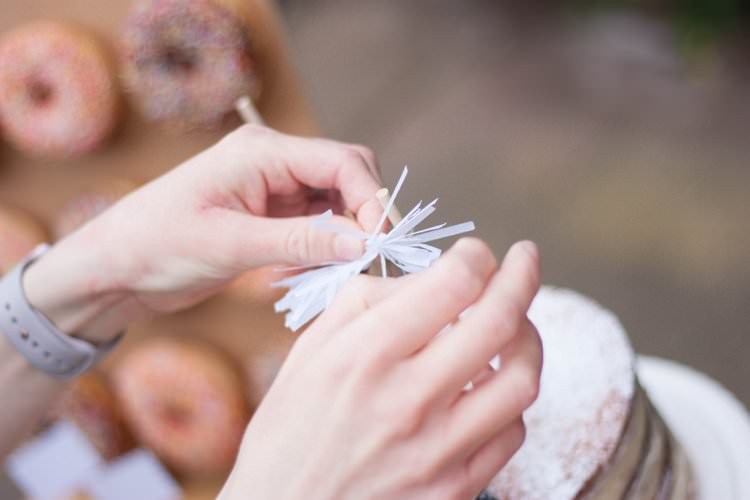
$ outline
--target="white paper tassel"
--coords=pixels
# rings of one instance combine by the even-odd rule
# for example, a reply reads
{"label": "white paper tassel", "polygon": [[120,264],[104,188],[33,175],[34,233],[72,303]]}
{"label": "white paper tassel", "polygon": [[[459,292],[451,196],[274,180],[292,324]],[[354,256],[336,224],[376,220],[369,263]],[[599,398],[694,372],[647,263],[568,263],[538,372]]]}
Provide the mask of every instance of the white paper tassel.
{"label": "white paper tassel", "polygon": [[390,261],[405,273],[412,273],[425,270],[439,258],[442,250],[426,243],[475,230],[474,222],[470,222],[449,226],[443,224],[420,230],[414,229],[434,212],[437,199],[423,207],[421,201],[387,234],[381,232],[387,216],[390,211],[408,173],[406,166],[399,180],[375,230],[372,234],[329,223],[333,213],[329,210],[312,223],[318,228],[365,241],[365,253],[359,258],[349,262],[336,262],[323,264],[298,275],[274,283],[273,287],[289,287],[289,292],[275,304],[276,312],[287,312],[284,324],[294,332],[326,309],[331,303],[337,292],[348,280],[367,269],[376,259],[380,258],[382,273],[386,276],[386,261]]}

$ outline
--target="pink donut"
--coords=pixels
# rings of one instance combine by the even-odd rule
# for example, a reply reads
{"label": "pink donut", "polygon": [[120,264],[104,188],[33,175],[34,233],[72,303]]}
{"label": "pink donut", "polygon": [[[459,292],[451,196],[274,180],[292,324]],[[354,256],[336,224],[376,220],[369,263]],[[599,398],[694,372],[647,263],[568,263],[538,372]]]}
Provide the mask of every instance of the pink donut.
{"label": "pink donut", "polygon": [[226,472],[234,462],[246,426],[250,416],[241,374],[229,359],[207,345],[162,337],[149,339],[127,354],[114,371],[114,384],[125,415],[136,436],[166,462],[180,472],[192,475],[209,475]]}
{"label": "pink donut", "polygon": [[183,127],[210,127],[218,125],[233,108],[235,101],[242,96],[256,97],[260,87],[246,24],[234,9],[229,8],[227,1],[209,0],[141,0],[134,7],[125,24],[122,39],[122,63],[126,87],[136,95],[136,103],[147,120],[175,122]]}
{"label": "pink donut", "polygon": [[57,22],[41,21],[22,26],[5,35],[0,43],[0,123],[8,139],[23,151],[42,156],[68,156],[81,154],[92,150],[101,144],[111,133],[116,123],[118,107],[118,100],[115,78],[103,50],[94,39],[74,28]]}

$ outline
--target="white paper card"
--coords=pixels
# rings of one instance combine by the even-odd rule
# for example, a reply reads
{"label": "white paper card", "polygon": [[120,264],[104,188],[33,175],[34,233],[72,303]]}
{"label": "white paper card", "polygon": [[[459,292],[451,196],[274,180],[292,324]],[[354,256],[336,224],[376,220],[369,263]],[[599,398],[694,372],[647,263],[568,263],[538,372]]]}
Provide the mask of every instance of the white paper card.
{"label": "white paper card", "polygon": [[181,492],[177,483],[150,451],[139,449],[131,452],[104,466],[91,477],[85,490],[96,500],[130,500],[137,499],[160,500],[175,500],[181,498]]}
{"label": "white paper card", "polygon": [[101,462],[100,456],[82,433],[72,424],[62,421],[54,425],[34,440],[24,445],[11,454],[6,461],[6,472],[27,497],[37,500],[50,500],[62,498],[81,490],[82,486]]}

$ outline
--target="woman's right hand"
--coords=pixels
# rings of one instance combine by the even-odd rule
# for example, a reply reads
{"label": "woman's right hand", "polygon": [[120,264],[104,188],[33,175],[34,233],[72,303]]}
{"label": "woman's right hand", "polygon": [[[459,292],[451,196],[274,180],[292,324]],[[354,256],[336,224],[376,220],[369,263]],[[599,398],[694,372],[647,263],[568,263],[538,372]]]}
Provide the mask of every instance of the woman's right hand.
{"label": "woman's right hand", "polygon": [[[535,246],[527,241],[512,246],[499,270],[489,248],[476,239],[462,239],[430,269],[420,274],[391,280],[361,276],[340,293],[333,305],[300,337],[275,382],[248,427],[236,465],[220,498],[333,499],[409,498],[470,499],[482,490],[521,445],[525,431],[521,413],[536,399],[542,360],[541,344],[537,332],[527,318],[527,310],[539,287],[539,257]],[[488,361],[499,353],[503,363],[497,372],[487,372]],[[475,381],[473,390],[463,390],[469,380]],[[437,333],[453,323],[448,332],[436,337]]]}

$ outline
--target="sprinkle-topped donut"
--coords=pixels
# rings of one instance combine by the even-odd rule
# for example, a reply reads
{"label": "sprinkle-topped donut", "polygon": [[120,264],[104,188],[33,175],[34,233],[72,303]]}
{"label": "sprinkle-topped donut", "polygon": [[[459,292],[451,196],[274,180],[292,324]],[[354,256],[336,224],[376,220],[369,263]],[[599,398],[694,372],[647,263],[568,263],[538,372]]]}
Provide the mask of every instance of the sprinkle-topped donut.
{"label": "sprinkle-topped donut", "polygon": [[233,108],[235,101],[242,96],[257,97],[260,88],[247,27],[242,18],[225,3],[214,0],[139,0],[133,8],[125,24],[122,40],[122,53],[124,77],[127,88],[136,94],[138,106],[148,120],[176,122],[185,127],[209,127],[218,125]]}
{"label": "sprinkle-topped donut", "polygon": [[205,345],[163,337],[151,339],[141,344],[128,354],[115,369],[114,376],[115,387],[125,415],[135,435],[151,448],[166,462],[180,471],[192,475],[207,475],[226,472],[234,462],[249,416],[242,379],[238,369],[220,353]]}
{"label": "sprinkle-topped donut", "polygon": [[22,151],[41,156],[66,156],[82,154],[99,146],[110,134],[116,124],[118,99],[115,77],[104,52],[96,40],[77,29],[64,24],[50,21],[41,21],[22,26],[5,35],[0,42],[0,121],[3,134]]}
{"label": "sprinkle-topped donut", "polygon": [[52,409],[52,416],[66,419],[74,423],[86,436],[105,460],[110,460],[122,454],[131,448],[134,444],[131,436],[128,431],[105,375],[96,371],[91,371],[80,377],[67,387]]}

